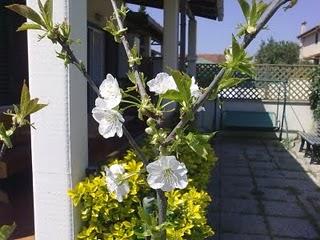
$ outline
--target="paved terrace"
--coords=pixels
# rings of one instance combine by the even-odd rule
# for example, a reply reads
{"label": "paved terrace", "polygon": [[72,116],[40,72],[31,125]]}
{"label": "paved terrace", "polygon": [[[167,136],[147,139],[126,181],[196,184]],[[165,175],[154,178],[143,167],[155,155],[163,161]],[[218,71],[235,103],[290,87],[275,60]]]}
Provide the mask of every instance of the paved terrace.
{"label": "paved terrace", "polygon": [[236,139],[220,137],[216,139],[215,148],[220,161],[214,170],[213,177],[209,189],[213,196],[213,202],[209,210],[210,222],[214,227],[217,233],[211,240],[303,240],[320,239],[320,190],[319,185],[320,165],[309,165],[309,159],[303,157],[301,153],[297,154],[297,141],[294,151],[288,152],[278,141],[255,139]]}

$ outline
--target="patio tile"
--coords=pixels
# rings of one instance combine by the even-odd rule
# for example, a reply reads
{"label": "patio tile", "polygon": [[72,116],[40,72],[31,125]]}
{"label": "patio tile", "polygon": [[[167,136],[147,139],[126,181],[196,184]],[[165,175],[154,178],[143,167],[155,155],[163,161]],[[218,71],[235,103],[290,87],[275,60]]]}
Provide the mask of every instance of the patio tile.
{"label": "patio tile", "polygon": [[224,232],[240,233],[247,234],[267,234],[267,229],[264,221],[262,216],[257,215],[235,214],[226,213],[222,213],[221,218],[221,231]]}
{"label": "patio tile", "polygon": [[288,183],[284,179],[274,178],[256,178],[256,182],[259,188],[261,187],[276,188],[286,188],[288,187]]}
{"label": "patio tile", "polygon": [[311,239],[319,239],[319,236],[312,225],[308,220],[302,219],[291,218],[273,217],[267,217],[269,224],[270,224],[271,232],[273,236],[284,237],[290,237],[298,239],[304,238]]}
{"label": "patio tile", "polygon": [[261,197],[261,199],[266,200],[271,200],[289,202],[294,202],[296,201],[296,197],[286,189],[280,189],[264,188],[260,188],[258,189],[264,193]]}
{"label": "patio tile", "polygon": [[272,178],[282,178],[285,176],[278,170],[274,170],[276,169],[271,170],[259,169],[253,169],[253,173],[255,177],[259,178],[263,178],[267,177]]}
{"label": "patio tile", "polygon": [[257,235],[251,234],[253,235],[241,234],[227,233],[223,233],[222,236],[221,240],[271,240],[271,238],[269,236],[265,235]]}
{"label": "patio tile", "polygon": [[230,198],[226,198],[221,201],[221,210],[222,212],[231,213],[235,213],[254,214],[259,214],[258,203],[258,201],[251,199],[238,199]]}
{"label": "patio tile", "polygon": [[228,176],[250,176],[250,172],[248,167],[223,167],[225,168],[221,169],[221,175]]}
{"label": "patio tile", "polygon": [[276,216],[289,217],[306,217],[306,214],[297,203],[293,202],[289,203],[288,202],[270,201],[263,201],[263,203],[265,210],[266,215]]}
{"label": "patio tile", "polygon": [[269,170],[277,169],[276,168],[276,167],[273,163],[267,162],[251,162],[250,165],[252,168],[253,169]]}
{"label": "patio tile", "polygon": [[253,188],[253,184],[252,186],[238,187],[230,186],[232,187],[222,187],[220,191],[221,195],[222,198],[229,197],[239,198],[244,199],[251,199],[253,198],[253,194],[252,196],[251,192]]}
{"label": "patio tile", "polygon": [[252,178],[248,176],[221,176],[221,184],[223,185],[227,185],[240,186],[251,186],[253,183]]}

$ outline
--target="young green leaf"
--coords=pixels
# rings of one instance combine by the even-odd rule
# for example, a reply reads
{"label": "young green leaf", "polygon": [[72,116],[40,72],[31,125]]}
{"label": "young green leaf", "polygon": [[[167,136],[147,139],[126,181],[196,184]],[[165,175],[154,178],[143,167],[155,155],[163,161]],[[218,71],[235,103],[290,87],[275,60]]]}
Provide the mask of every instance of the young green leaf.
{"label": "young green leaf", "polygon": [[39,24],[26,22],[24,23],[16,30],[19,31],[34,30],[42,30],[42,28]]}
{"label": "young green leaf", "polygon": [[38,13],[31,8],[25,5],[15,4],[10,5],[5,7],[13,11],[26,18],[31,20],[36,23],[44,27],[46,27],[46,26],[41,17]]}
{"label": "young green leaf", "polygon": [[245,0],[238,0],[240,6],[245,17],[247,18],[249,15],[250,11],[250,7],[249,3]]}
{"label": "young green leaf", "polygon": [[44,5],[44,11],[49,19],[52,19],[53,13],[53,5],[52,0],[47,0]]}
{"label": "young green leaf", "polygon": [[190,100],[191,96],[191,92],[190,88],[192,80],[191,79],[188,75],[179,71],[175,70],[174,69],[171,73],[172,77],[173,77],[178,89],[178,90],[182,97],[184,101],[188,102]]}
{"label": "young green leaf", "polygon": [[5,225],[0,227],[0,240],[5,240],[9,239],[10,236],[14,231],[16,227],[16,224],[15,223],[13,224],[9,226],[10,225]]}
{"label": "young green leaf", "polygon": [[12,143],[10,137],[7,133],[7,131],[3,123],[1,121],[0,124],[0,141],[2,141],[8,148],[12,148]]}

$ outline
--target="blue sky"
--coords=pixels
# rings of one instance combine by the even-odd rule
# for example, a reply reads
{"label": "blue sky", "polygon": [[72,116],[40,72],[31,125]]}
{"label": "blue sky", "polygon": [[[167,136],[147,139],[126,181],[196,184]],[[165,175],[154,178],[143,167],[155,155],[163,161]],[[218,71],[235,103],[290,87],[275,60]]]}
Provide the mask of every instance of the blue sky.
{"label": "blue sky", "polygon": [[[320,0],[298,0],[298,4],[294,8],[287,11],[280,10],[268,24],[268,30],[263,31],[256,39],[248,49],[250,54],[254,54],[258,48],[261,40],[266,40],[272,36],[277,40],[299,41],[296,38],[300,31],[300,26],[303,21],[306,21],[308,29],[320,23]],[[243,22],[243,17],[237,0],[224,0],[225,4],[224,18],[223,22],[219,22],[202,18],[197,18],[198,22],[198,41],[197,43],[198,53],[223,53],[225,47],[227,47],[230,43],[231,35],[235,30],[235,26],[239,23]],[[163,15],[162,10],[148,8],[147,11],[156,21],[162,24],[163,20]],[[137,8],[130,4],[130,8],[136,10]]]}

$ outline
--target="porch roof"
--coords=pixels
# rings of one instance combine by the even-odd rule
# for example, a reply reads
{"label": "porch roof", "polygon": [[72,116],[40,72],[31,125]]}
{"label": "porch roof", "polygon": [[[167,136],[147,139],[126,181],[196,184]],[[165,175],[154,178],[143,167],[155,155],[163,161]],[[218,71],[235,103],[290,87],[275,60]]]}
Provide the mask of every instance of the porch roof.
{"label": "porch roof", "polygon": [[[196,16],[202,17],[210,19],[222,21],[223,19],[223,15],[224,9],[223,4],[223,0],[190,0],[189,2],[188,0],[189,7],[193,14]],[[124,0],[128,3],[147,6],[157,8],[163,8],[163,0]]]}
{"label": "porch roof", "polygon": [[162,43],[163,33],[163,27],[147,14],[138,12],[133,12],[131,11],[127,14],[126,23],[130,31],[133,32],[138,33],[142,35],[146,35],[146,34],[150,35],[152,39],[156,40],[157,42]]}

